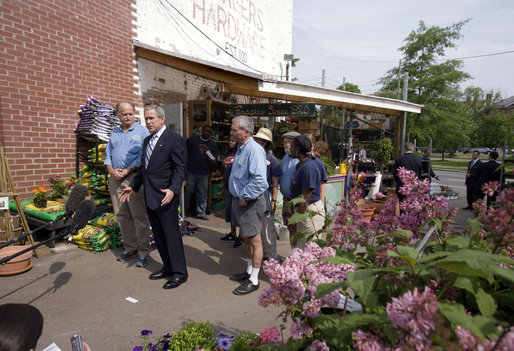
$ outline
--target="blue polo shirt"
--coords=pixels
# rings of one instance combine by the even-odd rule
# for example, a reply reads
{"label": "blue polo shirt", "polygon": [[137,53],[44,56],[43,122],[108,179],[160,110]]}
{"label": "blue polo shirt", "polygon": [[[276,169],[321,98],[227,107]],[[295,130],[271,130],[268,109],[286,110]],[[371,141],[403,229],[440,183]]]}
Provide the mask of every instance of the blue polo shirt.
{"label": "blue polo shirt", "polygon": [[270,153],[266,153],[267,175],[267,181],[270,187],[272,184],[272,177],[279,177],[282,175],[282,171],[279,164],[278,160],[275,156]]}
{"label": "blue polo shirt", "polygon": [[292,179],[296,171],[296,167],[299,162],[298,158],[293,158],[287,153],[283,158],[280,164],[280,167],[282,171],[282,175],[281,175],[279,180],[280,190],[283,196],[283,197],[291,199],[291,194],[290,187]]}
{"label": "blue polo shirt", "polygon": [[321,177],[321,182],[326,182],[328,181],[327,174],[326,166],[320,158],[316,157],[314,160],[316,164],[317,164],[320,171]]}
{"label": "blue polo shirt", "polygon": [[104,165],[108,165],[116,169],[123,169],[133,167],[139,168],[141,165],[142,148],[145,137],[149,135],[147,128],[137,123],[135,123],[128,131],[124,133],[121,127],[112,132],[106,150],[106,155]]}
{"label": "blue polo shirt", "polygon": [[314,160],[308,157],[304,162],[297,165],[296,171],[292,179],[290,188],[291,194],[291,198],[295,198],[302,195],[302,190],[307,189],[314,189],[309,203],[313,203],[320,200],[320,194],[321,174],[318,166]]}

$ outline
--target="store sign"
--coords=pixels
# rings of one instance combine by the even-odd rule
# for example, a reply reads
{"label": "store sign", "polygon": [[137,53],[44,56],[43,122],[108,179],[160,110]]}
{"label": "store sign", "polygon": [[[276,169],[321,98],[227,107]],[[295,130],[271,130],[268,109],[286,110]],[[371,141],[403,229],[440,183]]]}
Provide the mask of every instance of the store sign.
{"label": "store sign", "polygon": [[171,1],[137,0],[137,40],[148,45],[179,54],[251,72],[266,73],[275,76],[283,76],[284,52],[292,52],[292,10],[293,2],[289,0],[177,0]]}
{"label": "store sign", "polygon": [[315,116],[315,103],[282,103],[278,104],[230,104],[230,113],[234,116],[242,115],[253,116],[285,116],[308,117]]}

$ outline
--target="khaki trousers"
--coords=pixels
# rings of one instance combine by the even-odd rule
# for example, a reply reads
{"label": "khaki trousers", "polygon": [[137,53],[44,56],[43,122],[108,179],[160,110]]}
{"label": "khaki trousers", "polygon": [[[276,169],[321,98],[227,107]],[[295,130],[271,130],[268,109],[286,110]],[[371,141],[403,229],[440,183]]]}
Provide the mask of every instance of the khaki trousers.
{"label": "khaki trousers", "polygon": [[[312,219],[308,217],[302,221],[296,224],[297,226],[297,232],[301,232],[305,233],[305,236],[298,240],[297,245],[298,248],[304,249],[306,244],[306,237],[313,234],[322,229],[325,222],[325,212],[323,202],[320,200],[308,205],[307,210],[314,211],[318,213]],[[296,213],[297,208],[295,208]]]}
{"label": "khaki trousers", "polygon": [[133,191],[129,202],[121,203],[118,197],[125,188],[128,186],[137,173],[133,172],[118,182],[114,177],[109,177],[109,189],[115,214],[118,220],[125,250],[130,252],[137,251],[139,256],[145,256],[149,254],[150,250],[150,235],[151,231],[144,200],[144,190],[142,186],[137,193]]}

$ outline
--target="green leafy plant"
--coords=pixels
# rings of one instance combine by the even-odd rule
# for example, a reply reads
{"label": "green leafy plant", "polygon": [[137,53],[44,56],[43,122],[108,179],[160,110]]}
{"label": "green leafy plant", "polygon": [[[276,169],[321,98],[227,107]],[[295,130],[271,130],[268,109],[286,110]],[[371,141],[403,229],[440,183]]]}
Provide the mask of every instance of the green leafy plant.
{"label": "green leafy plant", "polygon": [[[457,210],[448,208],[445,199],[427,196],[429,181],[419,182],[411,172],[400,168],[400,176],[404,182],[406,199],[400,206],[403,212],[396,216],[396,199],[389,199],[384,208],[372,221],[363,220],[357,205],[358,189],[352,189],[352,201],[342,208],[329,233],[323,238],[320,231],[310,236],[305,250],[294,249],[282,264],[266,262],[263,269],[270,278],[271,286],[262,293],[259,302],[262,306],[284,305],[283,318],[292,320],[291,337],[284,346],[284,350],[297,350],[306,348],[344,350],[385,350],[394,349],[411,350],[456,349],[465,350],[488,349],[512,349],[514,341],[514,274],[512,268],[514,264],[514,189],[505,189],[498,198],[496,205],[486,210],[480,202],[474,205],[478,217],[467,222],[467,236],[452,233],[449,224]],[[293,215],[290,223],[310,217],[311,213]],[[491,183],[485,191],[492,192],[497,185]],[[297,233],[293,239],[305,234]]]}
{"label": "green leafy plant", "polygon": [[372,152],[373,158],[377,164],[381,172],[382,172],[385,165],[390,159],[393,151],[393,147],[392,142],[390,138],[381,138],[374,142],[371,148]]}
{"label": "green leafy plant", "polygon": [[216,347],[216,343],[213,337],[215,330],[208,322],[204,321],[202,322],[193,322],[187,323],[185,327],[182,328],[174,334],[170,340],[169,346],[169,350],[176,351],[188,350],[203,349],[206,351],[212,350]]}
{"label": "green leafy plant", "polygon": [[327,176],[329,177],[334,175],[335,173],[335,169],[336,165],[334,161],[327,157],[323,157],[319,158],[321,159],[325,166],[327,171]]}
{"label": "green leafy plant", "polygon": [[230,350],[233,351],[254,351],[258,350],[258,335],[249,331],[243,331],[240,335],[236,336],[232,342]]}
{"label": "green leafy plant", "polygon": [[71,189],[77,180],[73,177],[69,179],[65,180],[59,176],[49,178],[49,181],[51,188],[50,199],[62,198],[69,195]]}

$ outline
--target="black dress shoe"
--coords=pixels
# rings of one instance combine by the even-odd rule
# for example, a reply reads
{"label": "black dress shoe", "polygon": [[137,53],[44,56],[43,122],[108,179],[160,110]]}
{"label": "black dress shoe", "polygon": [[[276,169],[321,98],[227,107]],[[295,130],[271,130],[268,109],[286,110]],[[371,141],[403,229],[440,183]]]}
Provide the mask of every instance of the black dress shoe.
{"label": "black dress shoe", "polygon": [[187,281],[187,277],[174,277],[170,279],[163,285],[164,290],[165,289],[171,289],[179,287],[181,285]]}
{"label": "black dress shoe", "polygon": [[166,277],[171,275],[171,273],[166,271],[163,269],[162,269],[158,271],[153,273],[149,276],[149,279],[154,280],[158,280]]}
{"label": "black dress shoe", "polygon": [[229,277],[229,279],[233,281],[237,281],[239,282],[247,280],[250,276],[251,275],[246,272],[241,273],[237,274],[236,274]]}
{"label": "black dress shoe", "polygon": [[244,295],[252,292],[258,289],[259,287],[259,283],[256,285],[255,285],[248,279],[242,283],[239,287],[234,290],[233,289],[233,294],[238,295]]}

